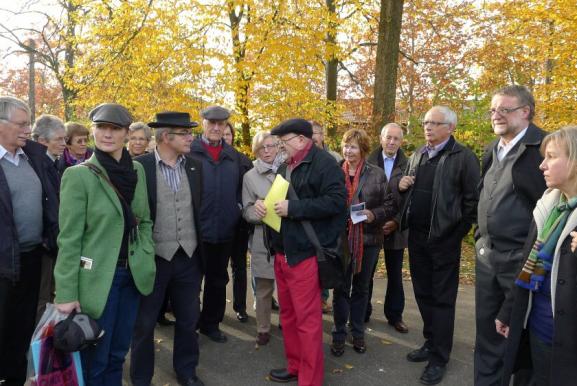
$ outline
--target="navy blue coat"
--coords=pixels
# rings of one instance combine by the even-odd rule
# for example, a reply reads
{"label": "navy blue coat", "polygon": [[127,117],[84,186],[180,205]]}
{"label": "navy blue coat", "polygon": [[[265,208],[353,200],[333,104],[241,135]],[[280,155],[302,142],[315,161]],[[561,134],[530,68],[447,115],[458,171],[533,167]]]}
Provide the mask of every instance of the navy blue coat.
{"label": "navy blue coat", "polygon": [[[56,252],[56,238],[58,234],[58,218],[59,198],[57,173],[55,173],[54,164],[46,154],[47,149],[44,145],[28,140],[22,151],[28,156],[31,165],[41,182],[43,190],[43,242],[48,251],[52,253]],[[14,221],[12,202],[7,180],[2,168],[0,168],[0,277],[9,279],[13,281],[18,281],[20,272],[20,255],[18,238]]]}
{"label": "navy blue coat", "polygon": [[202,181],[203,186],[200,213],[201,241],[215,244],[233,241],[242,212],[242,182],[244,173],[239,152],[232,147],[223,142],[223,146],[217,161],[214,161],[203,145],[202,139],[198,138],[192,142],[190,156],[202,163],[203,176]]}

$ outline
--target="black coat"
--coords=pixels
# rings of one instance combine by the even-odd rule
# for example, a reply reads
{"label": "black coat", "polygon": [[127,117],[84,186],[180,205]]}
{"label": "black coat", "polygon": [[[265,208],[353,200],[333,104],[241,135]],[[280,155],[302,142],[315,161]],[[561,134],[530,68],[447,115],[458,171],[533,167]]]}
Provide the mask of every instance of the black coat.
{"label": "black coat", "polygon": [[[479,197],[477,188],[479,183],[480,174],[479,161],[472,151],[459,143],[452,136],[439,156],[440,158],[436,168],[432,190],[433,194],[431,205],[431,221],[429,233],[429,241],[437,241],[442,240],[448,236],[462,238],[476,221],[477,213],[477,205]],[[410,158],[406,173],[408,175],[416,175],[416,171],[423,155],[424,146],[414,152]],[[406,229],[408,225],[407,213],[411,203],[412,188],[403,195],[404,200],[401,224],[401,229]]]}
{"label": "black coat", "polygon": [[[59,201],[58,180],[54,180],[51,172],[54,168],[54,164],[45,153],[47,149],[44,145],[28,140],[22,149],[27,156],[42,185],[43,193],[43,243],[49,252],[54,253],[57,248],[56,239],[58,235],[58,219]],[[14,222],[12,202],[7,180],[2,168],[0,168],[0,276],[15,281],[19,280],[20,255],[18,238]]]}
{"label": "black coat", "polygon": [[[397,222],[398,228],[396,231],[384,237],[383,245],[385,249],[402,249],[407,247],[407,239],[408,231],[400,231],[401,214],[402,196],[398,189],[398,185],[405,172],[408,162],[408,160],[403,151],[399,147],[393,166],[390,178],[386,183],[387,198],[386,199],[386,207],[392,211],[387,214],[392,217],[387,217],[386,221],[393,220]],[[366,161],[378,166],[384,170],[384,163],[381,146],[371,153]]]}
{"label": "black coat", "polygon": [[[347,214],[346,202],[347,198],[343,172],[332,155],[325,151],[313,146],[301,163],[292,171],[291,182],[300,200],[289,200],[288,211],[288,216],[282,218],[280,234],[269,228],[271,244],[273,252],[285,253],[289,266],[294,266],[305,259],[316,256],[316,252],[303,229],[301,221],[306,220],[310,221],[322,246],[336,249],[338,237],[345,231]],[[279,174],[286,178],[286,164],[279,168]]]}
{"label": "black coat", "polygon": [[[542,162],[543,158],[540,152],[541,143],[547,133],[531,123],[528,127],[527,132],[519,142],[518,156],[512,167],[512,175],[514,190],[520,199],[526,206],[528,211],[532,211],[538,201],[547,187],[542,173],[537,166]],[[479,185],[479,191],[483,190],[483,185],[484,177],[492,164],[494,147],[498,146],[499,138],[490,143],[485,150],[482,159],[482,173]]]}
{"label": "black coat", "polygon": [[[202,240],[201,228],[200,223],[199,214],[201,206],[202,196],[202,176],[203,174],[202,163],[185,155],[185,169],[189,184],[192,198],[192,205],[193,215],[198,241]],[[145,171],[148,197],[151,219],[154,223],[156,218],[157,198],[157,185],[156,162],[155,153],[149,153],[135,158],[135,161],[140,162],[143,166]],[[204,254],[201,249],[201,254],[202,266],[205,267]],[[201,248],[200,242],[198,247]]]}
{"label": "black coat", "polygon": [[[576,384],[577,375],[577,254],[569,250],[572,237],[569,235],[559,242],[562,242],[559,251],[557,276],[551,276],[551,287],[555,286],[554,330],[552,350],[551,373],[550,384],[557,386],[572,386]],[[510,327],[504,361],[502,385],[508,386],[512,373],[519,368],[531,367],[531,354],[528,342],[528,331],[523,328],[529,305],[530,291],[529,291],[514,284],[511,298],[507,307],[503,307],[497,318]],[[537,235],[537,229],[534,221],[523,250],[523,255],[528,257]],[[573,230],[577,230],[576,226]]]}
{"label": "black coat", "polygon": [[202,232],[202,241],[215,244],[234,241],[241,216],[242,200],[242,183],[245,170],[242,164],[240,153],[223,141],[222,148],[218,160],[214,161],[203,145],[201,137],[192,141],[190,157],[202,163],[203,171],[202,203],[199,216]]}

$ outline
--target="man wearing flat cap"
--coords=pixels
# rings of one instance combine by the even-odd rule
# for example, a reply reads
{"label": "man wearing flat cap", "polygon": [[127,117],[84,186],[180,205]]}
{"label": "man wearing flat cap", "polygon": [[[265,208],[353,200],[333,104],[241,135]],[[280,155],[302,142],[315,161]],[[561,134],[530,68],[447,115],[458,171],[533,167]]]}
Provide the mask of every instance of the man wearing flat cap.
{"label": "man wearing flat cap", "polygon": [[199,295],[204,263],[200,246],[201,234],[200,219],[202,171],[202,164],[188,156],[193,137],[191,129],[197,126],[196,122],[191,121],[188,113],[176,112],[165,112],[156,114],[156,121],[148,124],[154,130],[157,144],[154,152],[136,158],[144,167],[146,176],[150,211],[153,222],[153,237],[155,244],[156,275],[153,293],[142,298],[132,340],[130,375],[133,386],[150,385],[154,371],[154,329],[167,291],[169,295],[176,319],[173,354],[173,364],[179,385],[198,386],[204,385],[195,373],[199,358],[198,336],[195,329],[200,313]]}
{"label": "man wearing flat cap", "polygon": [[228,262],[241,214],[243,168],[241,167],[240,154],[223,140],[223,135],[230,115],[229,111],[219,106],[211,106],[201,111],[203,131],[201,136],[194,141],[191,146],[191,156],[203,164],[202,195],[202,203],[200,208],[201,242],[206,258],[206,265],[202,305],[202,310],[198,327],[201,333],[207,336],[214,342],[223,343],[227,341],[227,337],[221,332],[219,325],[223,320],[226,304],[226,287],[229,280],[227,268]]}
{"label": "man wearing flat cap", "polygon": [[[288,165],[284,165],[279,168],[279,173],[290,181],[298,197],[294,197],[275,203],[274,210],[282,219],[280,234],[269,228],[271,252],[275,254],[275,275],[280,306],[280,318],[287,361],[286,368],[270,370],[269,378],[276,382],[288,382],[298,379],[299,385],[322,385],[324,372],[322,338],[322,312],[320,306],[321,296],[315,247],[309,240],[303,228],[302,221],[309,221],[323,247],[336,248],[338,237],[345,229],[347,212],[346,205],[347,196],[343,172],[331,155],[315,146],[312,140],[313,130],[310,122],[298,118],[285,121],[272,130],[271,134],[278,136],[289,158]],[[263,216],[267,213],[263,204],[255,208],[259,214]]]}

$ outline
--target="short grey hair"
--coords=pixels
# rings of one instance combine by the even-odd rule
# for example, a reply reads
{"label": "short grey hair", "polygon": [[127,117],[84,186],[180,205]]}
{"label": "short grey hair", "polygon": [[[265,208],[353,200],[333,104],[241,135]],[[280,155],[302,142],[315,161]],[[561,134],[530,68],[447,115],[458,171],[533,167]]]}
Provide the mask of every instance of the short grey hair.
{"label": "short grey hair", "polygon": [[22,110],[26,112],[30,119],[31,113],[30,108],[25,102],[20,99],[14,97],[6,96],[2,96],[0,99],[0,120],[7,120],[7,121],[11,120],[13,112],[16,110]]}
{"label": "short grey hair", "polygon": [[270,137],[274,137],[275,136],[271,135],[269,131],[258,131],[260,132],[256,133],[252,140],[252,147],[251,147],[253,155],[258,158],[258,153],[263,143],[266,139]]}
{"label": "short grey hair", "polygon": [[452,109],[447,106],[441,105],[437,105],[432,107],[429,111],[436,110],[441,112],[444,116],[446,123],[451,124],[455,127],[457,126],[457,115]]}
{"label": "short grey hair", "polygon": [[168,132],[172,129],[168,127],[157,127],[159,128],[155,128],[155,139],[157,143],[163,143],[164,141],[163,134],[166,133],[170,133]]}
{"label": "short grey hair", "polygon": [[383,127],[381,131],[380,136],[383,137],[388,128],[395,127],[399,128],[401,131],[401,138],[403,138],[404,134],[402,127],[398,124],[394,122],[390,122]]}
{"label": "short grey hair", "polygon": [[131,133],[142,130],[147,140],[150,141],[152,138],[152,133],[151,129],[146,123],[142,122],[133,122],[129,127],[129,132]]}
{"label": "short grey hair", "polygon": [[36,121],[33,128],[32,133],[32,137],[36,142],[40,138],[48,140],[52,139],[56,131],[59,130],[65,131],[65,127],[64,123],[61,119],[54,115],[44,114],[39,117]]}

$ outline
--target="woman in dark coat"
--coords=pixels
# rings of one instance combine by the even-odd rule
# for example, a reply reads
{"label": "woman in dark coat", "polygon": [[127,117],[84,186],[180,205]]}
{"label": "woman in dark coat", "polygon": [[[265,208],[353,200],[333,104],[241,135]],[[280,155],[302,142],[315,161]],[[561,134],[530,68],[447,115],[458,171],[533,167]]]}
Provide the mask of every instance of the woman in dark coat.
{"label": "woman in dark coat", "polygon": [[366,350],[364,335],[364,321],[367,304],[372,269],[378,257],[382,241],[382,225],[387,217],[385,209],[385,201],[386,189],[384,171],[380,168],[366,162],[366,157],[370,149],[370,141],[366,131],[357,129],[351,129],[344,134],[342,141],[342,152],[344,159],[342,166],[345,176],[345,181],[348,194],[347,199],[347,205],[349,209],[354,205],[364,203],[364,209],[360,212],[366,217],[363,221],[355,223],[350,216],[347,222],[348,241],[351,254],[351,263],[347,271],[347,280],[344,288],[335,288],[333,295],[333,315],[334,319],[333,340],[331,347],[331,353],[336,356],[341,356],[344,352],[347,329],[346,324],[350,317],[354,351],[363,354]]}
{"label": "woman in dark coat", "polygon": [[566,127],[545,137],[541,147],[544,159],[540,166],[548,188],[533,210],[534,222],[525,247],[527,260],[515,283],[512,298],[507,300],[496,321],[497,332],[508,338],[508,345],[504,360],[504,370],[503,385],[509,385],[512,373],[520,367],[532,367],[532,384],[539,386],[553,385],[558,386],[577,384],[577,256],[575,252],[577,241],[571,239],[577,235],[577,213],[574,209],[577,205],[577,127]]}

